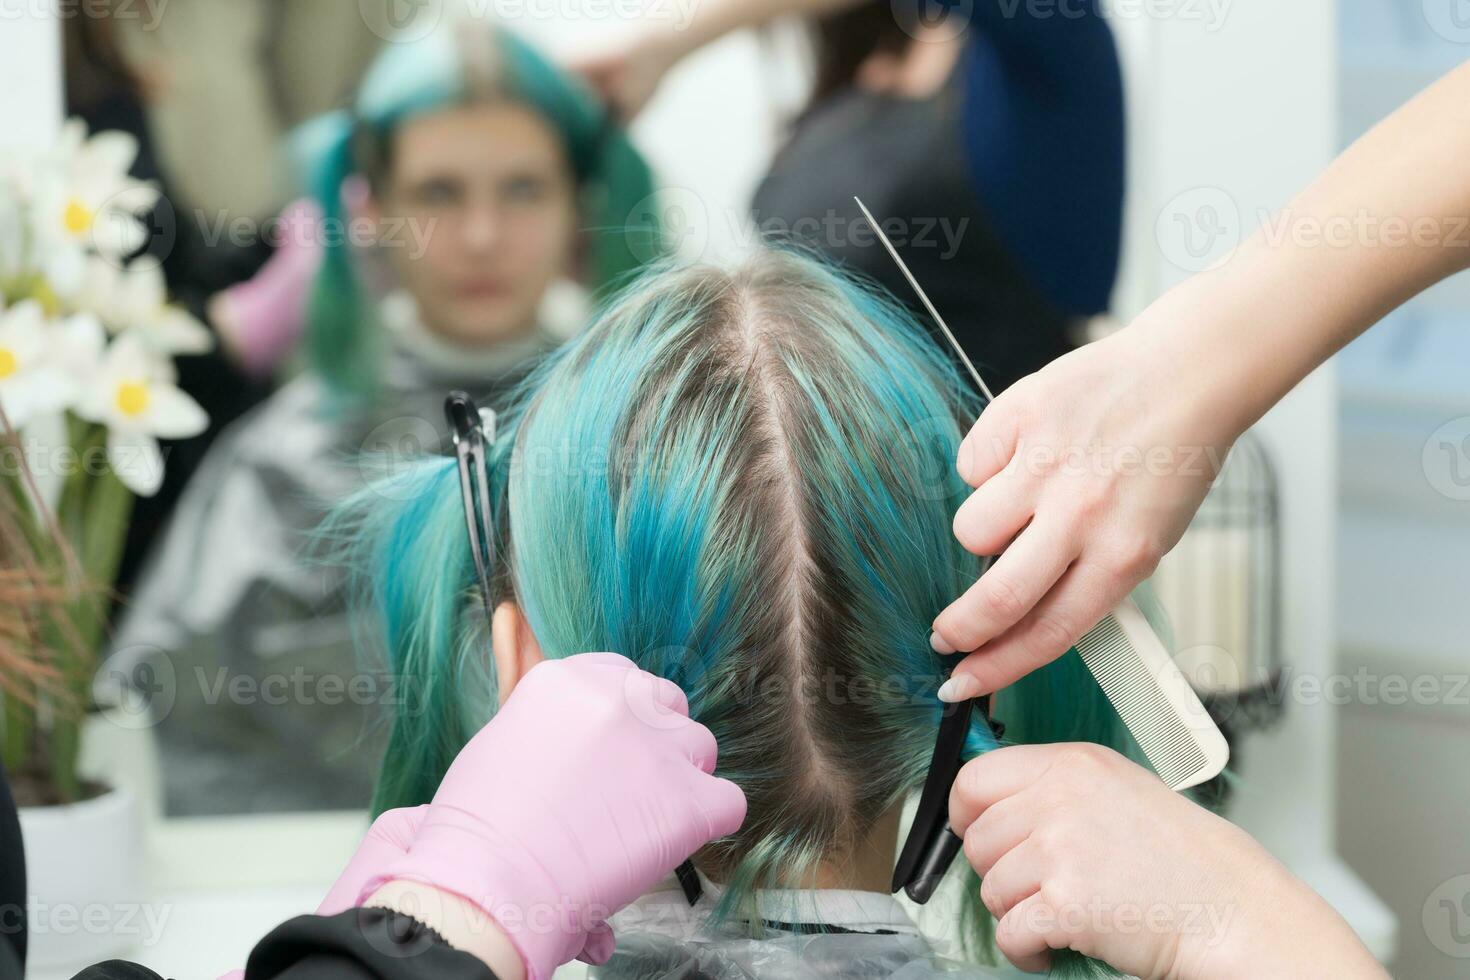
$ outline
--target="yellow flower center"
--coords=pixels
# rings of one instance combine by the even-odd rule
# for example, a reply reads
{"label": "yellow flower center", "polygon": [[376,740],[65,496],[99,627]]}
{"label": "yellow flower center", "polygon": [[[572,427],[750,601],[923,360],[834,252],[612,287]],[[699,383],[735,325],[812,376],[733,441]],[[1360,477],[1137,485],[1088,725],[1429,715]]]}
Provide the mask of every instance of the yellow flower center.
{"label": "yellow flower center", "polygon": [[150,399],[149,389],[145,383],[137,381],[126,381],[119,385],[116,392],[116,406],[120,412],[127,416],[134,417],[141,415],[147,409]]}
{"label": "yellow flower center", "polygon": [[68,203],[63,216],[63,222],[67,231],[73,235],[82,235],[89,231],[92,227],[96,217],[95,212],[73,197]]}
{"label": "yellow flower center", "polygon": [[0,348],[0,379],[4,379],[17,371],[19,366],[17,357],[11,350],[4,348]]}

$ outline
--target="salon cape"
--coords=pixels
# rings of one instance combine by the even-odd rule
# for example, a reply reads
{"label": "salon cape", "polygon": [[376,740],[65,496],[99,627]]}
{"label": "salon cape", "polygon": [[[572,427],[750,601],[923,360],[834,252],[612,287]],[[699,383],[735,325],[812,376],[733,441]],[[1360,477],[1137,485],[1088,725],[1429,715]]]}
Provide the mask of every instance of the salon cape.
{"label": "salon cape", "polygon": [[[685,980],[814,980],[839,977],[848,980],[915,980],[940,976],[960,980],[1017,980],[1029,976],[1010,967],[977,965],[943,957],[920,931],[898,899],[888,894],[851,890],[763,890],[755,893],[756,913],[763,921],[764,937],[755,939],[737,923],[712,929],[706,921],[722,889],[701,875],[703,894],[696,906],[689,906],[680,887],[671,880],[617,913],[609,920],[616,937],[616,952],[606,965],[587,968],[587,976],[599,980],[652,980],[676,976]],[[557,970],[557,980],[575,976],[576,964]]]}
{"label": "salon cape", "polygon": [[[447,391],[460,387],[491,408],[536,358],[580,329],[588,309],[579,288],[564,282],[542,303],[542,326],[524,339],[483,350],[463,349],[436,338],[421,325],[408,295],[392,294],[381,305],[385,334],[382,394],[370,409],[331,414],[324,382],[308,371],[221,434],[183,494],[166,532],[153,551],[116,637],[113,657],[99,676],[103,684],[123,679],[133,688],[126,703],[138,705],[140,691],[156,717],[168,808],[181,814],[361,806],[369,799],[386,726],[373,723],[402,695],[381,675],[363,671],[353,640],[372,639],[371,625],[350,623],[344,571],[329,562],[312,535],[334,504],[407,455],[441,452],[448,445],[442,407]],[[98,691],[106,704],[117,692]],[[373,465],[363,452],[381,456]]]}

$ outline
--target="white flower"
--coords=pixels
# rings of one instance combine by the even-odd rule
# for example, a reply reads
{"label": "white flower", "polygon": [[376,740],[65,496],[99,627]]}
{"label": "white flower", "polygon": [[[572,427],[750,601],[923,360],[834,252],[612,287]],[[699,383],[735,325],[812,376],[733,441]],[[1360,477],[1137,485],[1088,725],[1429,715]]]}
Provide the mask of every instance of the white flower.
{"label": "white flower", "polygon": [[18,430],[25,427],[35,416],[62,410],[70,401],[76,390],[72,379],[59,369],[48,355],[48,325],[41,305],[34,301],[26,301],[0,312],[0,401],[13,427]]}
{"label": "white flower", "polygon": [[207,428],[208,416],[194,400],[167,380],[166,363],[151,354],[144,340],[130,330],[114,339],[104,355],[95,380],[76,405],[77,415],[108,426],[107,452],[111,469],[128,488],[140,496],[152,496],[162,483],[163,459],[157,439],[189,438]]}
{"label": "white flower", "polygon": [[208,328],[182,308],[169,303],[166,284],[160,263],[151,258],[138,259],[123,270],[104,259],[94,257],[89,262],[76,302],[79,307],[96,315],[112,332],[135,331],[154,353],[165,355],[205,353],[213,347],[213,337]]}
{"label": "white flower", "polygon": [[160,199],[157,189],[127,176],[139,150],[134,136],[119,132],[103,132],[87,140],[84,124],[74,119],[66,124],[60,142],[48,160],[46,172],[37,179],[31,193],[35,234],[45,256],[38,264],[57,293],[69,296],[80,284],[89,250],[116,262],[139,250],[148,239],[148,230],[140,219]]}
{"label": "white flower", "polygon": [[[45,359],[58,384],[66,386],[65,407],[71,407],[97,378],[106,341],[105,331],[98,320],[89,314],[79,314],[47,327]],[[62,447],[69,447],[69,434],[66,415],[56,398],[49,405],[53,410],[34,413],[24,428],[24,444],[37,491],[46,508],[55,511],[69,470],[62,464]]]}

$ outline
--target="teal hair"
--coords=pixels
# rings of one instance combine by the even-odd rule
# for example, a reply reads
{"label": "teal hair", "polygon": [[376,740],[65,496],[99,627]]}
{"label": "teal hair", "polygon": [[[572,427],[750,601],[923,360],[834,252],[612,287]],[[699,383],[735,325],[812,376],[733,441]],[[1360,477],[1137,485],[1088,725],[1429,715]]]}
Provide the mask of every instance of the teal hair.
{"label": "teal hair", "polygon": [[[319,201],[329,228],[346,226],[343,184],[354,174],[370,176],[390,163],[394,131],[407,120],[483,99],[509,99],[533,109],[558,133],[579,190],[581,229],[586,242],[585,284],[596,296],[614,287],[662,247],[651,197],[654,192],[651,171],[626,134],[590,90],[506,29],[468,20],[455,31],[439,31],[418,42],[389,43],[368,70],[348,110],[331,113],[304,125],[296,134],[293,150],[309,193]],[[368,299],[345,234],[327,237],[324,259],[310,298],[306,344],[309,362],[339,396],[360,397],[372,394],[378,382],[377,328],[373,303]]]}
{"label": "teal hair", "polygon": [[[543,360],[503,411],[491,457],[491,496],[499,555],[494,591],[519,602],[546,657],[614,650],[686,689],[693,718],[710,727],[720,746],[718,771],[744,789],[750,808],[743,828],[703,850],[697,860],[727,883],[718,916],[741,909],[755,887],[804,881],[821,857],[859,846],[879,817],[922,785],[942,707],[934,694],[948,664],[927,641],[934,616],[974,581],[980,566],[951,533],[951,516],[968,491],[953,465],[960,439],[981,407],[949,360],[903,308],[821,262],[794,252],[762,250],[735,269],[660,266],[625,289],[583,334]],[[453,461],[435,458],[361,494],[344,525],[381,615],[391,669],[406,685],[410,706],[395,717],[375,801],[377,810],[426,802],[464,742],[493,714],[496,686]],[[1117,717],[1073,651],[998,695],[994,709],[1017,741],[1091,740],[1134,752]],[[991,922],[978,898],[978,879],[967,868],[962,935],[988,950]],[[993,749],[991,731],[977,720],[968,737],[968,755]],[[1080,958],[1058,953],[1059,974],[1094,968]]]}

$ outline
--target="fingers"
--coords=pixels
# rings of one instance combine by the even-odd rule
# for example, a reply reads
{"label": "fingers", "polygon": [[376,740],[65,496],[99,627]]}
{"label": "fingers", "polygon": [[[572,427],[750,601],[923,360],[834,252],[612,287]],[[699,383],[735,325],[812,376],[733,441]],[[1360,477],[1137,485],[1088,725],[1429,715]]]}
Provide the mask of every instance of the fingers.
{"label": "fingers", "polygon": [[1078,561],[1065,572],[1048,593],[1018,624],[969,655],[953,669],[950,680],[940,694],[941,700],[956,701],[996,691],[1060,657],[1107,614],[1127,592],[1128,586],[1107,573],[1083,561]]}
{"label": "fingers", "polygon": [[611,927],[604,923],[599,923],[590,930],[585,945],[576,958],[580,961],[592,965],[603,965],[610,959],[615,947],[615,936]]}
{"label": "fingers", "polygon": [[679,742],[686,757],[705,774],[712,774],[716,765],[718,751],[715,736],[703,725],[692,721],[672,730],[671,737]]}
{"label": "fingers", "polygon": [[739,829],[745,818],[747,810],[747,803],[745,795],[738,785],[727,779],[701,775],[696,778],[694,800],[706,817],[708,834],[696,847],[716,838],[732,834]]}
{"label": "fingers", "polygon": [[1022,900],[997,923],[995,936],[997,948],[1018,968],[1026,972],[1041,973],[1049,968],[1051,949],[1066,947],[1065,936],[1059,935],[1056,926],[1056,916],[1047,906],[1039,891]]}
{"label": "fingers", "polygon": [[987,752],[967,762],[961,769],[951,789],[949,800],[950,828],[963,838],[974,822],[990,808],[1041,780],[1063,750],[1055,745],[1037,744],[1008,746]]}
{"label": "fingers", "polygon": [[374,821],[368,832],[368,838],[381,840],[389,845],[406,852],[429,810],[429,804],[422,804],[415,807],[407,807],[391,809],[379,815]]}
{"label": "fingers", "polygon": [[687,718],[689,713],[689,707],[686,694],[678,685],[671,681],[638,668],[635,682],[641,690],[647,691],[653,702],[662,712],[677,714]]}
{"label": "fingers", "polygon": [[575,663],[600,670],[611,669],[625,671],[621,678],[624,695],[641,715],[650,705],[654,709],[648,717],[670,714],[688,717],[689,707],[686,693],[674,682],[644,670],[624,656],[613,653],[587,653],[564,658],[563,663]]}
{"label": "fingers", "polygon": [[979,876],[985,877],[1001,858],[1028,838],[1036,824],[1036,813],[1026,808],[1027,795],[1024,791],[1017,795],[1004,798],[990,806],[967,827],[962,834],[966,859]]}
{"label": "fingers", "polygon": [[1004,474],[988,481],[972,492],[957,510],[952,525],[955,536],[969,552],[980,555],[998,555],[1035,514],[1035,497],[1034,484],[1022,475]]}
{"label": "fingers", "polygon": [[[1078,548],[1069,531],[1062,523],[1039,519],[1023,530],[1020,535],[960,598],[943,611],[935,621],[936,649],[974,651],[1011,628],[1042,600],[1063,575],[1078,553]],[[976,492],[977,496],[996,483],[992,482]]]}
{"label": "fingers", "polygon": [[1014,456],[1019,431],[1014,415],[993,403],[984,410],[963,440],[957,453],[956,468],[961,478],[973,487],[977,487],[1001,471]]}
{"label": "fingers", "polygon": [[387,810],[375,820],[344,870],[316,910],[318,915],[333,915],[359,904],[361,887],[372,874],[382,867],[404,856],[415,838],[430,807],[426,804],[415,807]]}
{"label": "fingers", "polygon": [[1028,840],[1022,842],[1002,855],[992,868],[983,878],[980,891],[982,902],[997,920],[1001,919],[1024,900],[1040,891],[1042,879],[1041,866],[1033,853],[1034,848]]}
{"label": "fingers", "polygon": [[[635,670],[639,669],[633,661],[623,655],[612,652],[586,652],[563,658],[561,662],[573,664],[616,666]],[[553,663],[558,661],[548,660],[542,663]]]}

